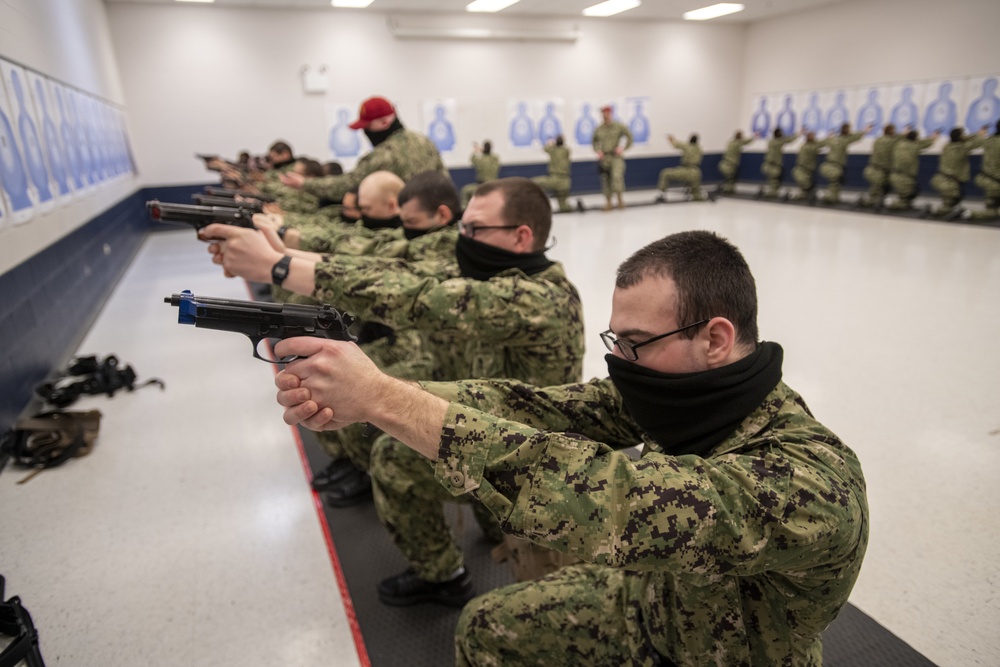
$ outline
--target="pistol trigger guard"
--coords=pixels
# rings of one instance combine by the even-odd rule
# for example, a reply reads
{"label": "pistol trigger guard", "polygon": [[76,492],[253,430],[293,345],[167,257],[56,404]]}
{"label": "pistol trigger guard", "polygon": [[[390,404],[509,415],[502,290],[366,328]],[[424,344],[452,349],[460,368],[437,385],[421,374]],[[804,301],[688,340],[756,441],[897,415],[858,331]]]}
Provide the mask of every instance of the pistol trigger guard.
{"label": "pistol trigger guard", "polygon": [[[253,356],[258,359],[272,364],[279,365],[287,364],[300,358],[299,356],[295,356],[274,360],[260,355],[259,348],[260,343],[265,340],[269,340],[268,338],[260,336],[249,337],[253,343],[254,348],[253,352]],[[272,347],[270,356],[274,356]]]}

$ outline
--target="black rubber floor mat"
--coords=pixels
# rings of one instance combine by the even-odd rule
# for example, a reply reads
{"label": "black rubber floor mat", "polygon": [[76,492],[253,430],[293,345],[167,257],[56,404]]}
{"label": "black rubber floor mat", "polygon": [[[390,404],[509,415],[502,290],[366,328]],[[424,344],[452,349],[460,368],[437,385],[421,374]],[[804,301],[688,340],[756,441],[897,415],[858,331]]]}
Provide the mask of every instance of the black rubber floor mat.
{"label": "black rubber floor mat", "polygon": [[[437,667],[454,664],[453,636],[460,610],[429,604],[401,607],[386,606],[377,599],[376,587],[381,580],[404,571],[409,565],[393,544],[379,521],[371,498],[351,508],[331,508],[324,506],[327,523],[338,556],[370,662],[373,667],[394,667],[399,665]],[[456,504],[446,506],[446,516],[455,529],[460,522],[459,541],[477,592],[484,592],[514,582],[505,565],[494,564],[490,555],[494,545],[486,540],[468,507]],[[300,428],[306,456],[314,472],[323,469],[328,461],[312,432]]]}
{"label": "black rubber floor mat", "polygon": [[848,604],[823,635],[824,651],[824,667],[935,667],[935,663],[930,661],[855,606]]}
{"label": "black rubber floor mat", "polygon": [[[408,607],[388,607],[378,600],[376,589],[378,582],[405,570],[408,564],[398,552],[378,520],[372,501],[368,499],[359,505],[348,508],[325,508],[325,516],[344,576],[371,667],[438,667],[454,665],[453,636],[460,610],[425,604]],[[848,605],[824,634],[824,667],[936,667],[932,663],[856,607]],[[477,591],[482,592],[510,583],[514,580],[505,566],[493,563],[490,554],[493,545],[486,541],[467,506],[450,505],[445,512],[454,528],[461,527],[460,542]],[[328,462],[313,433],[305,429],[300,429],[306,456],[314,472],[322,470]]]}

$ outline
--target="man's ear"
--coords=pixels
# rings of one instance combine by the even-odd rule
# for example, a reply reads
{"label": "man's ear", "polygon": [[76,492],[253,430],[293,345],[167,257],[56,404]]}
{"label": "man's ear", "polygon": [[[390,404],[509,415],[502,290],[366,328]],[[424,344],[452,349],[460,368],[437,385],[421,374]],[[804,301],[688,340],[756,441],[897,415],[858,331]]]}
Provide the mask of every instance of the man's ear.
{"label": "man's ear", "polygon": [[723,317],[715,317],[708,322],[705,328],[708,339],[708,346],[706,359],[710,368],[714,368],[730,363],[730,357],[735,346],[736,334],[734,325],[727,319]]}
{"label": "man's ear", "polygon": [[534,252],[534,243],[535,241],[533,231],[528,225],[522,225],[515,230],[517,238],[517,252],[526,253]]}

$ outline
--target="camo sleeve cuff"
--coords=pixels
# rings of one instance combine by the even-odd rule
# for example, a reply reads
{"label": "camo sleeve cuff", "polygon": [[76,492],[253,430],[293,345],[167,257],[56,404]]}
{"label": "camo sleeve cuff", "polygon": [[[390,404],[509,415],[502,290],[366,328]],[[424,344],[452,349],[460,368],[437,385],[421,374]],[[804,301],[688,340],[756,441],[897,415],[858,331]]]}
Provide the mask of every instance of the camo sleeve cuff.
{"label": "camo sleeve cuff", "polygon": [[481,411],[453,402],[449,404],[442,430],[437,462],[435,466],[435,476],[453,495],[457,496],[477,490],[482,482],[483,472],[489,457],[489,452],[496,441],[498,430],[495,417]]}

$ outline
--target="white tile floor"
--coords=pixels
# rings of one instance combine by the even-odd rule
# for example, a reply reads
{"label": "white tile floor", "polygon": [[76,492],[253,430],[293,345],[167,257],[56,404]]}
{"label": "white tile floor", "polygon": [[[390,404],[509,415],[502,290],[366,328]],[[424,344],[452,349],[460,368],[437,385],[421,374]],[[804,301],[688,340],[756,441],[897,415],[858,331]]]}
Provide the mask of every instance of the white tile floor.
{"label": "white tile floor", "polygon": [[[41,628],[43,654],[52,665],[359,665],[359,661],[308,482],[293,437],[273,400],[272,369],[250,356],[250,343],[241,336],[180,326],[163,297],[186,288],[208,296],[248,299],[243,283],[224,279],[190,232],[151,235],[80,349],[80,353],[117,354],[143,377],[162,377],[168,388],[80,400],[73,408],[98,407],[105,415],[95,452],[18,487],[19,471],[8,468],[0,477],[0,571],[8,576],[8,595],[20,594]],[[670,232],[698,228],[718,231],[742,248],[758,281],[761,335],[785,347],[785,379],[805,396],[815,414],[859,452],[868,480],[872,519],[871,545],[852,602],[942,667],[1000,664],[1000,401],[1000,230],[763,203],[725,200],[715,204],[682,204],[555,216],[553,258],[563,261],[584,298],[588,341],[585,376],[604,375],[604,350],[596,334],[607,327],[614,269],[631,251]],[[650,193],[628,193],[631,202],[653,198]]]}

